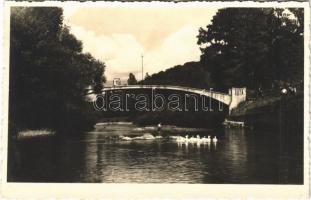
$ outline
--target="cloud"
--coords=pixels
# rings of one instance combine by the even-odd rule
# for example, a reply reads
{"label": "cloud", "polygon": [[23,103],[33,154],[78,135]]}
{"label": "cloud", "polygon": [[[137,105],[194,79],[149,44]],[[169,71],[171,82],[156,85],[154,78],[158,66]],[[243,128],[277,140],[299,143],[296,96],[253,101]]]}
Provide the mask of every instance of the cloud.
{"label": "cloud", "polygon": [[141,64],[140,57],[144,51],[143,47],[142,47],[132,35],[124,34],[113,34],[109,36],[102,35],[98,36],[92,31],[85,30],[83,27],[76,27],[71,27],[71,32],[79,39],[83,41],[83,51],[91,53],[94,57],[106,63],[107,68],[105,73],[108,79],[116,78],[121,75],[124,76],[118,78],[122,78],[125,76],[124,72],[137,72]]}
{"label": "cloud", "polygon": [[149,53],[148,51],[146,61],[148,65],[146,65],[146,70],[150,73],[155,73],[159,71],[164,70],[170,67],[190,61],[195,61],[199,60],[200,55],[200,51],[198,46],[196,43],[196,36],[198,32],[197,27],[191,26],[186,26],[165,38],[162,44],[159,48],[154,49]]}
{"label": "cloud", "polygon": [[160,46],[149,51],[145,51],[144,47],[137,41],[133,35],[125,34],[113,34],[109,36],[102,35],[98,36],[92,31],[88,31],[81,27],[72,26],[70,31],[79,39],[83,41],[83,51],[91,53],[96,58],[106,63],[106,75],[108,79],[117,78],[115,77],[126,79],[129,72],[134,73],[137,78],[141,76],[141,55],[144,54],[144,71],[150,74],[155,73],[173,66],[190,61],[198,60],[200,55],[199,47],[196,44],[197,27],[188,26],[180,28],[181,29],[165,38]]}
{"label": "cloud", "polygon": [[65,20],[74,26],[81,26],[88,30],[93,30],[98,35],[103,35],[110,36],[114,34],[127,34],[134,35],[139,42],[146,48],[151,49],[161,44],[164,38],[177,31],[182,27],[187,25],[204,26],[208,24],[216,11],[215,9],[192,7],[194,8],[184,7],[179,8],[175,7],[155,7],[147,6],[145,7],[70,7],[64,7]]}
{"label": "cloud", "polygon": [[131,8],[79,8],[64,8],[65,23],[71,27],[71,32],[79,39],[83,42],[83,51],[91,53],[96,58],[104,62],[107,66],[105,74],[108,80],[115,78],[119,78],[126,80],[130,72],[134,73],[137,79],[141,79],[141,55],[144,54],[144,72],[151,74],[186,62],[199,60],[200,52],[197,42],[197,36],[199,27],[209,24],[216,10],[205,8]]}

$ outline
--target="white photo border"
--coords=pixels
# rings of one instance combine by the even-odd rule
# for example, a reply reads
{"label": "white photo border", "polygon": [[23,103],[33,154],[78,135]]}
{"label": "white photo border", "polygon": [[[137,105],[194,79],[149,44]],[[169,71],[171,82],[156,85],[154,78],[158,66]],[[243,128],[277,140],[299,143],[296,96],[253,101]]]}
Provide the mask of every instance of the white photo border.
{"label": "white photo border", "polygon": [[[309,2],[254,2],[250,1],[244,2],[237,1],[233,2],[144,2],[86,2],[68,1],[64,2],[56,1],[34,2],[24,2],[6,1],[4,4],[4,21],[3,19],[4,40],[2,68],[2,98],[1,104],[2,108],[1,131],[1,181],[0,196],[7,198],[88,198],[94,199],[99,198],[182,198],[245,198],[249,197],[260,198],[308,198],[310,193],[309,188],[309,160],[310,152],[309,145],[310,135],[309,126],[310,120],[309,98],[310,90],[309,86],[310,68],[310,49],[308,45],[310,42],[310,11]],[[9,62],[10,20],[10,8],[17,6],[76,6],[91,7],[95,6],[112,7],[146,7],[150,6],[159,7],[200,7],[213,8],[236,7],[295,7],[304,8],[304,26],[305,30],[304,35],[304,174],[304,185],[298,185],[233,184],[116,184],[94,183],[17,183],[7,182],[7,158],[8,126]]]}

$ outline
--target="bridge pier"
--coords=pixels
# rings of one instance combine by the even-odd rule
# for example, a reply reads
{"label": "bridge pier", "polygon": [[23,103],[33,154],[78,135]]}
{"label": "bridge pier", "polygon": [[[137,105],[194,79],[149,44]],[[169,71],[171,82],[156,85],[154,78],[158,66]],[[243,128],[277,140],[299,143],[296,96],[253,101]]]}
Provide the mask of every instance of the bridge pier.
{"label": "bridge pier", "polygon": [[237,107],[239,103],[246,101],[246,87],[240,88],[236,88],[232,87],[234,88],[229,89],[229,96],[231,96],[231,100],[229,104],[229,116],[231,113],[232,109],[236,108]]}

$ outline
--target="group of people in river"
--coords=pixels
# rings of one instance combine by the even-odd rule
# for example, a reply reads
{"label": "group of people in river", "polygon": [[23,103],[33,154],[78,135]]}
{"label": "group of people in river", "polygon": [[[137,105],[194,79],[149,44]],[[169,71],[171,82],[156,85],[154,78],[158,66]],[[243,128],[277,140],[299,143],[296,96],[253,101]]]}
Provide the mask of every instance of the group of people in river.
{"label": "group of people in river", "polygon": [[176,136],[175,138],[177,142],[182,143],[208,143],[212,142],[216,143],[218,140],[216,136],[213,137],[215,138],[211,138],[211,136],[208,136],[207,139],[204,135],[202,138],[198,135],[195,137],[193,137],[193,136],[189,138],[189,136],[187,135],[184,137],[180,136]]}
{"label": "group of people in river", "polygon": [[199,144],[203,143],[204,144],[214,142],[212,143],[216,143],[218,140],[216,136],[215,135],[212,139],[210,135],[206,136],[200,137],[200,135],[196,135],[196,137],[192,136],[190,138],[187,134],[185,137],[181,136],[170,136],[162,133],[161,128],[162,130],[162,126],[160,122],[157,127],[157,132],[155,136],[154,135],[150,133],[146,133],[140,136],[131,137],[127,136],[120,136],[120,139],[123,140],[129,141],[136,140],[146,140],[165,139],[170,139],[177,142],[178,143],[182,144],[185,143],[194,143]]}
{"label": "group of people in river", "polygon": [[141,136],[130,137],[128,136],[120,136],[120,139],[123,140],[129,141],[136,140],[146,140],[165,139],[171,139],[177,142],[178,143],[212,143],[210,142],[216,143],[218,140],[216,136],[215,135],[212,139],[211,136],[205,137],[206,136],[200,137],[198,134],[196,137],[192,136],[190,138],[187,134],[185,137],[181,136],[172,136],[164,137],[160,135],[155,136],[150,133],[146,133]]}

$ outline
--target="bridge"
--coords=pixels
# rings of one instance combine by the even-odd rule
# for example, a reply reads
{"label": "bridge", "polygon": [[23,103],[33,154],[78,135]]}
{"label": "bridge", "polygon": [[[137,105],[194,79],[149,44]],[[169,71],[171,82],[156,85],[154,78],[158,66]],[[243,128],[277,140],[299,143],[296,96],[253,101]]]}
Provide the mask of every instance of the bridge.
{"label": "bridge", "polygon": [[[197,94],[199,95],[208,97],[216,100],[223,103],[223,104],[228,105],[229,109],[229,113],[230,113],[232,109],[236,108],[239,103],[245,101],[246,99],[246,87],[241,88],[237,88],[233,87],[234,88],[229,89],[228,94],[227,93],[223,93],[210,90],[200,89],[188,87],[179,86],[163,85],[117,85],[119,86],[108,87],[104,87],[102,90],[103,94],[105,92],[119,90],[129,90],[146,89],[150,89],[157,90],[155,89],[181,91],[181,92]],[[88,90],[91,91],[86,94],[88,95],[93,94],[92,90]]]}

